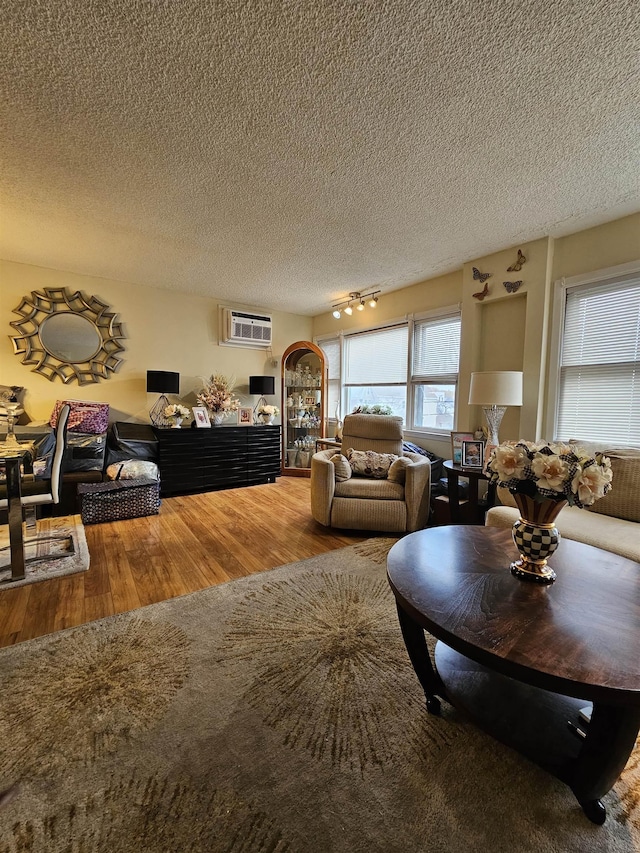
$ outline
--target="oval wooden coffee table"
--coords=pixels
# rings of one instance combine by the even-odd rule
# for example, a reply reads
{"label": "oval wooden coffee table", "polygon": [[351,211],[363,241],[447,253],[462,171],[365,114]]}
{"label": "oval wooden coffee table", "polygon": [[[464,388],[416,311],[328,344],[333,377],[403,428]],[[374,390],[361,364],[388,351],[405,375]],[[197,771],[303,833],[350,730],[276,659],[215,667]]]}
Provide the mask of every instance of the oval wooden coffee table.
{"label": "oval wooden coffee table", "polygon": [[[640,563],[565,538],[551,560],[558,577],[554,584],[543,586],[518,580],[510,574],[509,563],[518,556],[509,531],[496,528],[454,525],[423,530],[409,535],[394,545],[388,556],[388,578],[396,599],[400,624],[408,654],[425,693],[429,712],[439,714],[441,698],[470,715],[480,727],[554,774],[572,789],[586,816],[601,825],[607,816],[600,799],[613,787],[633,749],[640,726]],[[432,662],[423,631],[439,639]]]}

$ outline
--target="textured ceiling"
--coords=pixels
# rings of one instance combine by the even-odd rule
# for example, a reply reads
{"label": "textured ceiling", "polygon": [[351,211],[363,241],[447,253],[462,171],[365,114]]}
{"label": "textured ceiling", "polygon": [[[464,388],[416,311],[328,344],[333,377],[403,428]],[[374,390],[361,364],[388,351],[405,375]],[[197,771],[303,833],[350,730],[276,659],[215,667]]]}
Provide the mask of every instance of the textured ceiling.
{"label": "textured ceiling", "polygon": [[352,290],[392,290],[456,268],[467,260],[548,234],[557,237],[640,209],[640,3],[632,0],[200,0],[1,0],[0,84],[2,88],[0,255],[7,259],[205,295],[255,306],[315,315]]}

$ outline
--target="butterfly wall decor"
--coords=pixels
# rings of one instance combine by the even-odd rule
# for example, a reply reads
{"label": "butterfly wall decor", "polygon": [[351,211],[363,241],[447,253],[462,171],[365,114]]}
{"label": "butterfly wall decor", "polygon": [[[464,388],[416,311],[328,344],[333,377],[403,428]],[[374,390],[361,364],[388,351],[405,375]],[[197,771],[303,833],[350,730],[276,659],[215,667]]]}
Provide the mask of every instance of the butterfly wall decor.
{"label": "butterfly wall decor", "polygon": [[485,283],[484,286],[483,290],[479,292],[473,293],[473,297],[481,301],[485,298],[489,291],[489,287],[487,283]]}
{"label": "butterfly wall decor", "polygon": [[519,289],[522,284],[522,279],[514,282],[507,281],[503,282],[503,284],[508,293],[515,293]]}
{"label": "butterfly wall decor", "polygon": [[523,254],[519,248],[518,253],[517,261],[509,267],[508,266],[507,271],[520,271],[522,267],[526,262],[526,258]]}
{"label": "butterfly wall decor", "polygon": [[474,280],[479,280],[482,284],[493,274],[487,273],[482,273],[475,267],[473,267],[473,276]]}

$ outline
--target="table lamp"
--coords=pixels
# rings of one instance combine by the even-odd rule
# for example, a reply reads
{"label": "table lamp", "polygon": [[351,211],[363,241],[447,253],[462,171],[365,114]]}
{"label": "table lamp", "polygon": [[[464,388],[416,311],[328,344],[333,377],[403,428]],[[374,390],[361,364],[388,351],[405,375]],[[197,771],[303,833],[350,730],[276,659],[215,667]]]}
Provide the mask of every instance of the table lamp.
{"label": "table lamp", "polygon": [[170,404],[166,394],[179,394],[179,386],[180,374],[176,372],[147,370],[147,382],[146,389],[148,393],[158,393],[161,395],[149,412],[151,422],[154,426],[161,427],[166,427],[170,425],[170,421],[164,414],[165,407]]}
{"label": "table lamp", "polygon": [[485,372],[472,372],[469,396],[469,404],[482,406],[488,426],[487,450],[499,444],[498,434],[501,421],[508,406],[522,406],[523,398],[523,373],[518,371],[489,371]]}
{"label": "table lamp", "polygon": [[249,376],[249,393],[252,395],[260,395],[258,401],[255,406],[253,412],[255,423],[257,420],[258,409],[261,403],[267,404],[265,395],[275,395],[275,378],[272,376]]}

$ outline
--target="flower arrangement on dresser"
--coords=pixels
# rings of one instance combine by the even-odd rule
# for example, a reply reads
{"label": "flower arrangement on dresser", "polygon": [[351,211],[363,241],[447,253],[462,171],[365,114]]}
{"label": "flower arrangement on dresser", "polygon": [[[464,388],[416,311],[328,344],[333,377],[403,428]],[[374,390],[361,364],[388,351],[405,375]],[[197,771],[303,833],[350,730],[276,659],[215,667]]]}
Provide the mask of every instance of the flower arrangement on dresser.
{"label": "flower arrangement on dresser", "polygon": [[169,404],[164,408],[163,413],[167,419],[171,420],[173,428],[179,428],[183,419],[189,415],[189,409],[179,404]]}
{"label": "flower arrangement on dresser", "polygon": [[257,412],[263,422],[270,423],[273,419],[275,417],[279,415],[280,411],[278,407],[274,405],[270,404],[261,404],[258,409]]}
{"label": "flower arrangement on dresser", "polygon": [[235,385],[235,377],[229,378],[219,374],[213,374],[209,381],[197,395],[198,403],[208,409],[212,415],[213,423],[221,423],[226,416],[237,411],[241,404],[239,399],[233,397],[233,392]]}

